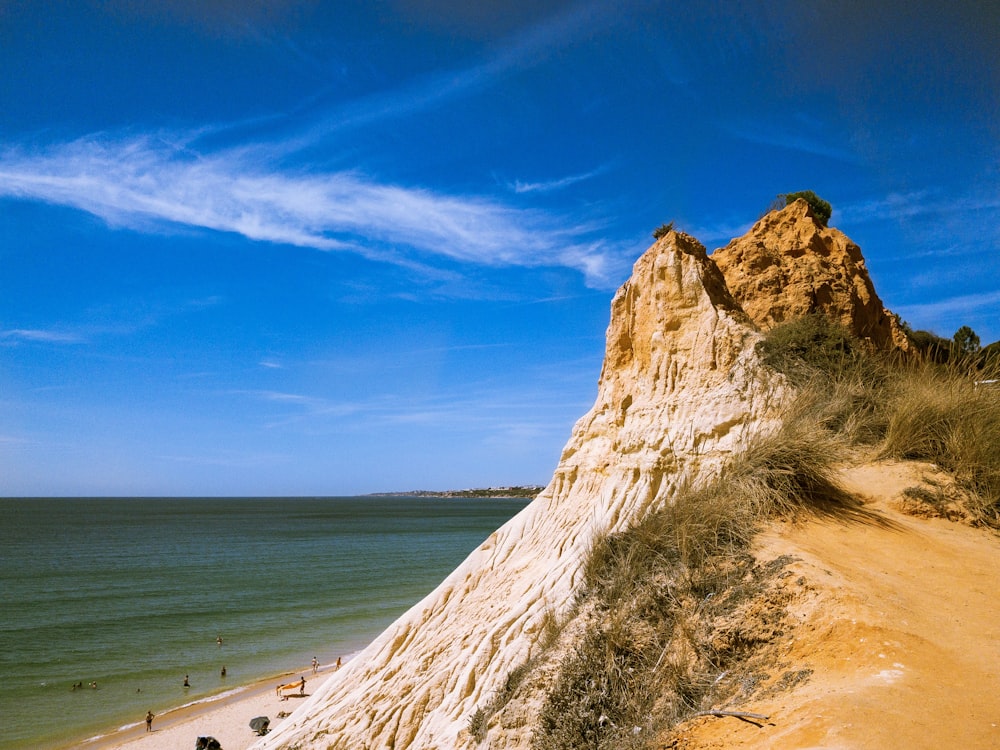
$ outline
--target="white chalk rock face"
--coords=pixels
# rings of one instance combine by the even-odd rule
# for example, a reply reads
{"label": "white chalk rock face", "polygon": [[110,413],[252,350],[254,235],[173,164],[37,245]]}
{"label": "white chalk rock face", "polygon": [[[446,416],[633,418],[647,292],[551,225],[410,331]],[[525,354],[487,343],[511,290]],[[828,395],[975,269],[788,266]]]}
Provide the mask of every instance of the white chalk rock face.
{"label": "white chalk rock face", "polygon": [[582,560],[595,534],[625,528],[650,508],[669,503],[673,491],[683,480],[705,478],[749,436],[772,425],[772,415],[783,386],[760,366],[754,347],[760,336],[727,290],[724,279],[698,242],[687,235],[671,232],[656,242],[635,264],[632,277],[613,298],[604,365],[595,406],[576,425],[547,489],[471,554],[450,576],[333,676],[272,733],[254,744],[254,749],[450,749],[475,746],[467,730],[470,715],[501,687],[509,672],[535,652],[545,620],[565,613],[578,587]]}

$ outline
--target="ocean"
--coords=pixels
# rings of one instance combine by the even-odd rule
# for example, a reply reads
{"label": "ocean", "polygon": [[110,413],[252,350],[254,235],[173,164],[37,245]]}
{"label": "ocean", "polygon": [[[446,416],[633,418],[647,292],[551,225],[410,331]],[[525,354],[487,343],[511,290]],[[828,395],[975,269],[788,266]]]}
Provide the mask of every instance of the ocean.
{"label": "ocean", "polygon": [[143,719],[147,709],[157,713],[309,664],[315,656],[324,666],[357,651],[439,583],[480,543],[527,504],[525,500],[377,496],[325,498],[80,498],[0,499],[0,676],[0,750],[64,748]]}

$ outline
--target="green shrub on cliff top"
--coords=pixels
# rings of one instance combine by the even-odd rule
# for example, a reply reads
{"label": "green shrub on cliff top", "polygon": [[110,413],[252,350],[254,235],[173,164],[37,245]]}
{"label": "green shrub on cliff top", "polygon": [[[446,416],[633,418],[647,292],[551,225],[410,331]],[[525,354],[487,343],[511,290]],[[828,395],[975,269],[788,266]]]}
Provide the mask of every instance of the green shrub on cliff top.
{"label": "green shrub on cliff top", "polygon": [[662,224],[653,231],[653,235],[654,239],[658,240],[667,235],[671,231],[673,230],[674,222],[672,221],[666,224]]}
{"label": "green shrub on cliff top", "polygon": [[832,207],[830,203],[824,200],[810,190],[779,195],[779,199],[784,198],[785,205],[789,205],[798,199],[803,199],[810,207],[814,216],[821,225],[825,227],[832,215]]}

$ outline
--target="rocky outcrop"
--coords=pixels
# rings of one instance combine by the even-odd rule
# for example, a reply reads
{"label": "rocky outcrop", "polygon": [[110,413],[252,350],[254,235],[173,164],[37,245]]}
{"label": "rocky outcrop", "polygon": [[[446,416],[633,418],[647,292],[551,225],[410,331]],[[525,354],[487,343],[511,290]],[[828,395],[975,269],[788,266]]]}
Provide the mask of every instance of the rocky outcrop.
{"label": "rocky outcrop", "polygon": [[256,750],[326,748],[448,749],[475,746],[467,730],[470,714],[500,688],[511,669],[535,653],[546,621],[566,614],[579,584],[582,561],[595,535],[625,528],[651,508],[669,503],[675,488],[685,481],[699,482],[716,472],[722,461],[754,434],[772,426],[776,406],[785,393],[782,381],[761,367],[754,349],[760,334],[727,290],[724,278],[697,240],[672,231],[657,241],[635,264],[632,277],[614,297],[598,396],[593,409],[577,422],[550,483],[534,501],[477,549],[439,586],[333,676],[271,734],[254,744]]}
{"label": "rocky outcrop", "polygon": [[714,252],[711,257],[722,272],[732,295],[762,330],[768,330],[776,324],[812,313],[820,313],[843,324],[858,337],[881,349],[909,349],[909,344],[895,317],[884,307],[875,290],[859,247],[839,230],[822,226],[812,215],[807,202],[799,199],[783,209],[766,214],[747,233]]}

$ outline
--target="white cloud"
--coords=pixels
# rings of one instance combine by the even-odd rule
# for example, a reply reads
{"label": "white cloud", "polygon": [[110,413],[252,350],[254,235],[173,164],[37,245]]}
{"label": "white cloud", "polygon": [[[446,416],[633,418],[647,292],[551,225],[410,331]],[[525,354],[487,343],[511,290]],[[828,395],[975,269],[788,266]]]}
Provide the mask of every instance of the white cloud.
{"label": "white cloud", "polygon": [[293,149],[315,143],[333,133],[387,121],[393,121],[434,108],[453,100],[482,93],[510,74],[532,68],[556,51],[569,45],[581,35],[603,23],[608,12],[600,3],[584,2],[570,7],[516,33],[499,44],[491,55],[462,67],[425,73],[396,88],[362,97],[331,111],[319,122],[307,126],[297,139],[288,141],[287,147]]}
{"label": "white cloud", "polygon": [[287,463],[294,458],[288,454],[255,452],[245,453],[228,450],[215,455],[208,455],[204,453],[199,453],[195,455],[177,455],[163,454],[156,456],[158,460],[198,466],[210,466],[230,468],[257,468]]}
{"label": "white cloud", "polygon": [[736,138],[755,144],[769,146],[824,157],[838,161],[854,164],[858,162],[857,156],[848,148],[838,145],[839,138],[828,133],[821,123],[798,118],[798,128],[790,128],[787,122],[762,121],[726,122],[720,125],[721,130]]}
{"label": "white cloud", "polygon": [[0,331],[0,340],[15,341],[13,342],[24,341],[48,343],[71,344],[81,343],[85,340],[77,334],[71,332],[35,329],[11,329]]}
{"label": "white cloud", "polygon": [[592,178],[600,174],[605,171],[602,167],[588,172],[542,182],[525,183],[520,181],[516,181],[510,186],[515,192],[521,194],[538,192],[543,193],[557,191]]}
{"label": "white cloud", "polygon": [[539,211],[517,209],[485,197],[451,195],[420,188],[383,183],[354,171],[307,173],[270,168],[268,147],[232,149],[202,156],[168,144],[164,138],[99,136],[56,145],[34,153],[12,148],[0,153],[0,197],[34,200],[81,209],[101,218],[109,224],[154,232],[176,224],[240,234],[249,239],[318,249],[356,252],[377,260],[412,266],[429,263],[435,258],[491,266],[567,266],[582,271],[593,286],[606,285],[599,271],[611,263],[603,248],[583,242],[583,236],[594,227],[575,226]]}
{"label": "white cloud", "polygon": [[[403,86],[364,97],[300,122],[279,117],[263,119],[286,134],[281,140],[230,147],[212,146],[235,137],[254,123],[245,121],[184,131],[133,135],[97,134],[32,150],[14,147],[0,150],[0,197],[33,200],[85,210],[112,225],[150,232],[162,231],[172,224],[240,234],[251,240],[354,253],[434,275],[444,273],[440,260],[495,266],[565,266],[583,272],[590,286],[602,288],[616,284],[620,279],[601,276],[601,271],[621,264],[603,254],[613,252],[583,239],[597,229],[542,212],[515,208],[489,197],[451,194],[418,187],[388,184],[353,170],[314,172],[274,167],[281,160],[321,144],[343,130],[399,119],[457,98],[483,92],[508,74],[532,67],[601,21],[601,5],[583,2],[509,37],[488,57],[461,68],[423,74]],[[600,170],[548,183],[521,184],[521,192],[543,192],[564,187],[597,174]]]}
{"label": "white cloud", "polygon": [[907,305],[898,306],[897,312],[905,318],[932,319],[951,318],[957,316],[969,316],[986,308],[994,308],[1000,305],[1000,292],[987,292],[987,293],[963,295],[923,304]]}
{"label": "white cloud", "polygon": [[905,193],[891,193],[881,198],[860,201],[837,208],[838,220],[858,223],[871,222],[884,222],[886,218],[901,219],[931,215],[954,215],[962,213],[980,211],[994,211],[1000,207],[1000,198],[994,195],[981,195],[971,194],[959,196],[943,197],[936,191],[924,190]]}
{"label": "white cloud", "polygon": [[36,441],[25,438],[16,436],[0,434],[0,446],[10,446],[14,445],[18,446],[25,445],[31,445]]}

